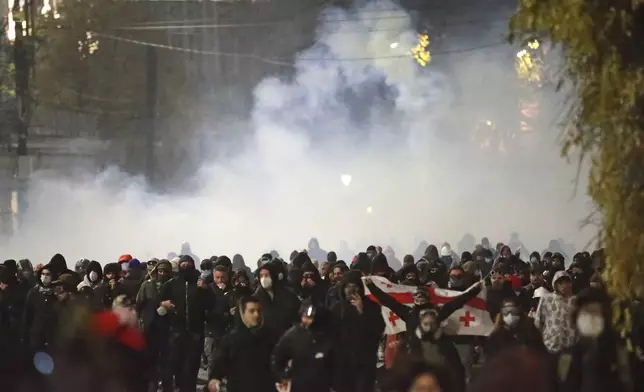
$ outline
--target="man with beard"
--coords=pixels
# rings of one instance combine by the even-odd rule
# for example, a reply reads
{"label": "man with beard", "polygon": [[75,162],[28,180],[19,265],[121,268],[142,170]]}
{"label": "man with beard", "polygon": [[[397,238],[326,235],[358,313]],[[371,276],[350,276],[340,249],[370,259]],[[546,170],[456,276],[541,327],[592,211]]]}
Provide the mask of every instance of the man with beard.
{"label": "man with beard", "polygon": [[236,325],[232,331],[225,335],[218,350],[213,355],[213,365],[209,374],[208,392],[219,392],[222,379],[227,379],[226,390],[230,392],[274,392],[275,388],[271,372],[271,354],[276,341],[274,335],[263,324],[261,303],[258,298],[251,296],[242,299],[236,312],[239,316],[236,321]]}
{"label": "man with beard", "polygon": [[161,312],[166,314],[170,327],[170,336],[173,368],[175,372],[176,383],[180,392],[194,392],[196,388],[196,383],[200,360],[204,345],[204,328],[207,311],[212,309],[216,302],[212,291],[202,284],[198,284],[199,273],[196,269],[194,261],[189,255],[182,255],[179,262],[179,273],[177,277],[172,279],[162,286],[161,305],[165,310]]}
{"label": "man with beard", "polygon": [[[160,260],[149,274],[149,279],[142,284],[136,297],[136,310],[141,320],[151,367],[154,373],[150,380],[149,391],[156,391],[160,378],[164,391],[172,390],[172,371],[168,365],[172,362],[166,359],[170,353],[168,344],[169,334],[168,320],[159,314],[162,289],[164,284],[170,279],[172,272],[172,266],[168,260]],[[164,314],[166,310],[162,308],[160,313]]]}
{"label": "man with beard", "polygon": [[300,310],[301,322],[287,331],[276,346],[273,352],[272,369],[277,379],[283,387],[290,385],[290,392],[329,392],[331,388],[333,356],[333,343],[330,333],[329,315],[325,309],[308,302],[304,302]]}
{"label": "man with beard", "polygon": [[348,267],[342,262],[338,262],[331,265],[330,268],[329,280],[330,286],[327,292],[325,302],[325,306],[329,309],[336,303],[340,300],[339,285],[342,279],[344,272],[348,271]]}

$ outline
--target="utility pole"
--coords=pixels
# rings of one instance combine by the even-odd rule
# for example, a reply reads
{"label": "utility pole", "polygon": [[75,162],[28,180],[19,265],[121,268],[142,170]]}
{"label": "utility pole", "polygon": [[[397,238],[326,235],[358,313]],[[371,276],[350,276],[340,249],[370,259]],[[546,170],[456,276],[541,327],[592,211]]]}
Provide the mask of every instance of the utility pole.
{"label": "utility pole", "polygon": [[152,46],[148,46],[146,56],[146,109],[145,113],[146,129],[146,174],[150,184],[154,184],[156,168],[155,155],[155,146],[156,138],[155,125],[157,97],[158,83],[158,60],[156,48]]}
{"label": "utility pole", "polygon": [[15,29],[14,55],[16,103],[18,120],[16,124],[17,146],[17,154],[19,157],[28,155],[27,141],[28,135],[28,119],[29,115],[28,94],[30,69],[25,42],[25,32],[23,28],[22,20],[14,19]]}

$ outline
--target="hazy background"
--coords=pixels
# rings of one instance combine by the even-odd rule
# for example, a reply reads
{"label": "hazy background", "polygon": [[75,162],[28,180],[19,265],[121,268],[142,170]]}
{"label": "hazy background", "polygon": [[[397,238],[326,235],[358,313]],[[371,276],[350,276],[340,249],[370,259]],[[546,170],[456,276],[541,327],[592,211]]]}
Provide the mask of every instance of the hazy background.
{"label": "hazy background", "polygon": [[[580,231],[580,221],[589,213],[589,202],[585,194],[585,169],[575,195],[576,162],[569,164],[559,157],[557,115],[561,102],[552,91],[539,93],[539,123],[531,132],[522,132],[517,124],[519,87],[513,72],[517,48],[503,43],[511,8],[495,14],[472,35],[471,23],[463,22],[463,32],[455,25],[448,37],[431,37],[432,62],[423,69],[407,53],[418,42],[412,16],[393,3],[379,0],[348,11],[329,9],[320,16],[316,44],[300,53],[293,77],[277,76],[265,79],[255,87],[252,116],[231,126],[253,129],[238,140],[241,148],[205,165],[162,194],[149,192],[144,180],[109,168],[98,176],[91,173],[62,178],[48,172],[38,173],[30,186],[29,211],[18,234],[8,243],[4,256],[45,262],[54,252],[62,252],[70,261],[85,257],[107,263],[126,252],[143,259],[178,251],[181,241],[189,241],[195,254],[203,256],[240,253],[253,262],[263,253],[275,248],[286,257],[291,250],[305,248],[310,237],[317,237],[323,249],[335,250],[344,239],[354,251],[363,251],[368,244],[392,245],[399,257],[414,250],[421,240],[437,244],[448,241],[455,247],[463,235],[470,232],[478,240],[487,235],[492,242],[509,241],[510,233],[517,232],[528,249],[542,252],[552,238],[561,238],[582,250],[594,233],[592,227]],[[487,120],[494,124],[497,132],[479,127]],[[340,181],[344,173],[353,178],[348,187]],[[199,126],[205,130],[215,125],[206,121]]]}

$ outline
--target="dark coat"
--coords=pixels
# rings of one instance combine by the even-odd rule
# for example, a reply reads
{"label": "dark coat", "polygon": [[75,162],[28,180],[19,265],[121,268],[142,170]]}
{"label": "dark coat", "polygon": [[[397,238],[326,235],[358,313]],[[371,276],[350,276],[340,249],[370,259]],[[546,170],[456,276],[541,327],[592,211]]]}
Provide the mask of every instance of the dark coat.
{"label": "dark coat", "polygon": [[223,337],[220,346],[214,351],[213,362],[209,376],[210,380],[214,379],[221,380],[227,378],[227,392],[275,392],[274,380],[271,373],[271,355],[276,339],[269,329],[262,327],[256,330],[251,330],[239,321],[234,329]]}

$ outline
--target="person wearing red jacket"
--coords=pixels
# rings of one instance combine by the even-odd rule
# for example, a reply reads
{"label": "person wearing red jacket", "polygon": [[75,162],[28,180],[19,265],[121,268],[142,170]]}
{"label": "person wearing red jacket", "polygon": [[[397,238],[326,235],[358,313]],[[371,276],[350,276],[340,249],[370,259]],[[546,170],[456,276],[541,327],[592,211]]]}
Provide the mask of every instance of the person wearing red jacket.
{"label": "person wearing red jacket", "polygon": [[149,386],[147,382],[150,372],[140,367],[148,362],[144,336],[138,325],[138,321],[133,299],[121,294],[114,301],[112,309],[95,314],[91,320],[91,331],[100,338],[107,355],[110,360],[111,365],[105,369],[112,380],[116,381],[123,390],[129,392],[145,392]]}

